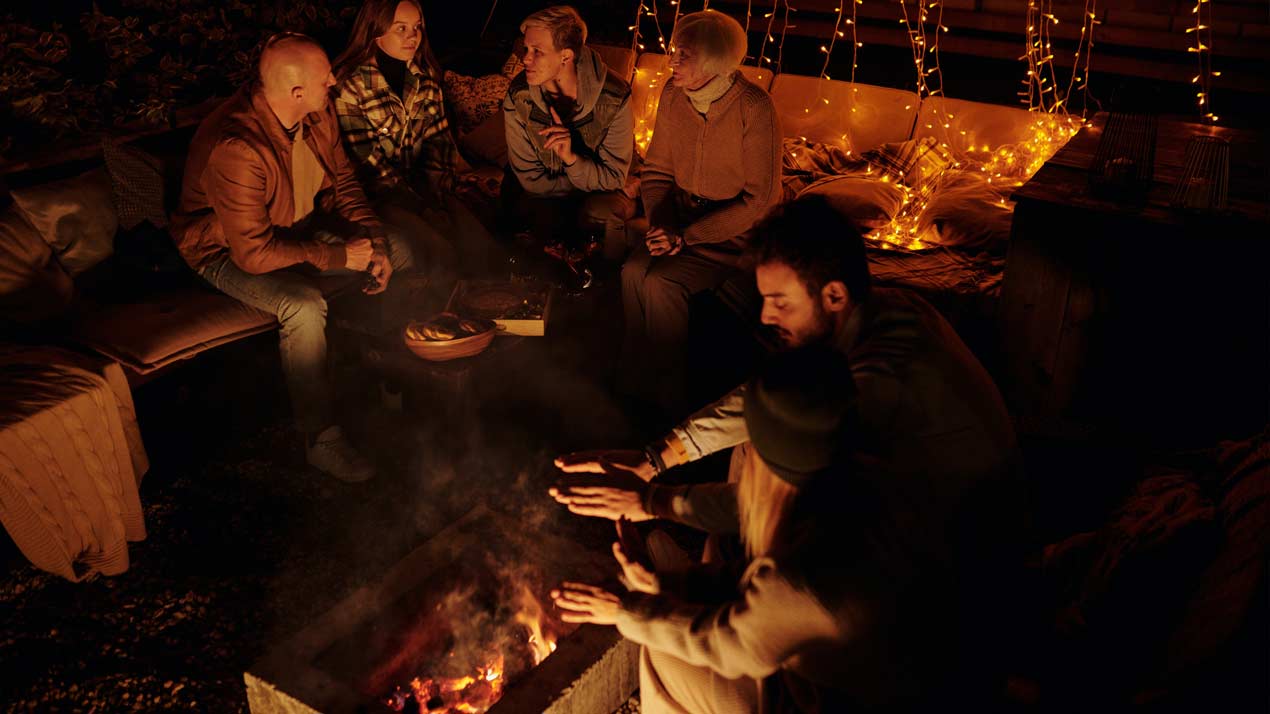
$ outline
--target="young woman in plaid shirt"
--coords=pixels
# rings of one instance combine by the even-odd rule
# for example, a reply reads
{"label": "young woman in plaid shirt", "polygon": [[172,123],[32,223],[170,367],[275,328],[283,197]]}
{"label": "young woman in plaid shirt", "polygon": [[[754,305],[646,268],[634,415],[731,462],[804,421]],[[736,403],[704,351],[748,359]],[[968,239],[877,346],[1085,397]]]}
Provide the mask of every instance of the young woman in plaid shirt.
{"label": "young woman in plaid shirt", "polygon": [[367,0],[356,18],[349,47],[337,58],[333,71],[337,80],[335,104],[345,142],[382,219],[412,237],[418,267],[443,283],[452,280],[458,270],[476,271],[484,267],[492,237],[482,224],[455,195],[455,173],[461,160],[445,114],[441,84],[442,72],[433,55],[425,33],[421,6],[414,0]]}

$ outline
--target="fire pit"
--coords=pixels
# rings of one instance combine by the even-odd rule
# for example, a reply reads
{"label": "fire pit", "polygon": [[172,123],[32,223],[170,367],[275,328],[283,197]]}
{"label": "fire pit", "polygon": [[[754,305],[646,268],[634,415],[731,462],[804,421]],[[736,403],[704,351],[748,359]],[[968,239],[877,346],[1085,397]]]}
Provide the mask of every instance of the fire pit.
{"label": "fire pit", "polygon": [[637,687],[637,648],[623,640],[613,628],[577,627],[559,622],[545,593],[562,578],[593,580],[597,574],[612,572],[611,558],[550,534],[527,534],[520,520],[480,506],[405,557],[377,583],[363,587],[253,665],[245,677],[251,713],[421,712],[513,714],[517,712],[610,712],[622,704]]}

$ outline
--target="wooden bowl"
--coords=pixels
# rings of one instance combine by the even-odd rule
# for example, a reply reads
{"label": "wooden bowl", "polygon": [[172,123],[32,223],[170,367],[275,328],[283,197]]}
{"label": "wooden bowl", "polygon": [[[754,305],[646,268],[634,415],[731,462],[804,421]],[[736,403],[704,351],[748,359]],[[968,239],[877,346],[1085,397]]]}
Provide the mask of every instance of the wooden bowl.
{"label": "wooden bowl", "polygon": [[482,332],[450,340],[422,340],[409,337],[406,333],[407,328],[403,328],[402,338],[407,348],[418,357],[431,361],[447,361],[476,355],[487,349],[499,331],[498,326],[491,322],[489,328]]}

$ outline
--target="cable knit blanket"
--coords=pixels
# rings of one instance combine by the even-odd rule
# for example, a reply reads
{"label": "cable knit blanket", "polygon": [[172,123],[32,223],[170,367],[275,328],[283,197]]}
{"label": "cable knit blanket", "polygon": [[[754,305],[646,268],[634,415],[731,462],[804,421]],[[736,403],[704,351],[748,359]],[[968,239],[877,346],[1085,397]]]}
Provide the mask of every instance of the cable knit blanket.
{"label": "cable knit blanket", "polygon": [[55,348],[0,346],[0,521],[23,553],[35,566],[76,582],[100,574],[117,575],[129,566],[127,542],[143,540],[146,535],[138,492],[139,482],[149,464],[138,430],[131,394],[119,365]]}

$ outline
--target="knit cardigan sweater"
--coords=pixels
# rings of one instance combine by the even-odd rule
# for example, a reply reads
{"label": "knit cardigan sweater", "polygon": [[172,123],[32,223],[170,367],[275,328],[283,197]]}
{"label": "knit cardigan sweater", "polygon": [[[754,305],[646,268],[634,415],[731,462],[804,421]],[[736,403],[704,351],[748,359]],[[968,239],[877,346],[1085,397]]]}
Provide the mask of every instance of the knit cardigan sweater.
{"label": "knit cardigan sweater", "polygon": [[[696,111],[685,91],[671,83],[660,99],[654,134],[641,176],[641,194],[651,226],[680,231],[687,244],[741,243],[744,236],[780,198],[781,130],[771,96],[737,72],[732,87],[711,105],[705,116]],[[674,189],[720,203],[688,226],[676,225]]]}

